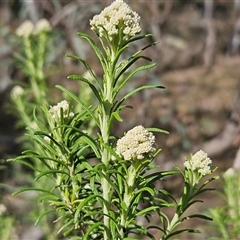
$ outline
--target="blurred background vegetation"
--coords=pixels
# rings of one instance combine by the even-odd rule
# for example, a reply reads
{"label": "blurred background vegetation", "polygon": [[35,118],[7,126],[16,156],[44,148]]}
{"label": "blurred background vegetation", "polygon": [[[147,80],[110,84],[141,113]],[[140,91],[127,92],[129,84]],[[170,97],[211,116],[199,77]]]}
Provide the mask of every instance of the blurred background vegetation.
{"label": "blurred background vegetation", "polygon": [[[206,151],[212,159],[220,174],[230,167],[240,168],[239,151],[240,137],[239,133],[240,89],[240,0],[138,0],[125,1],[141,16],[142,33],[154,33],[152,41],[159,41],[158,46],[148,49],[146,55],[150,56],[158,66],[146,73],[139,74],[131,83],[130,88],[134,88],[144,83],[149,82],[165,86],[165,90],[148,90],[140,93],[129,100],[129,104],[133,106],[133,110],[123,110],[123,117],[126,121],[123,125],[115,125],[115,134],[119,135],[136,125],[153,126],[168,130],[171,134],[157,136],[157,143],[163,150],[156,161],[165,169],[172,168],[173,163],[181,164],[184,159],[184,155],[199,149]],[[0,236],[7,236],[1,239],[48,239],[41,225],[33,228],[35,217],[36,206],[31,201],[31,195],[11,196],[11,192],[33,180],[31,171],[16,164],[7,163],[6,159],[19,155],[22,148],[18,140],[24,129],[15,129],[16,118],[12,112],[9,95],[15,81],[26,82],[27,80],[22,71],[17,67],[13,54],[19,51],[19,43],[15,35],[16,28],[26,19],[36,22],[43,17],[49,20],[53,28],[47,61],[50,62],[46,70],[48,83],[53,87],[51,99],[58,99],[58,93],[54,88],[55,84],[63,85],[76,92],[76,85],[65,78],[70,74],[84,74],[85,70],[83,66],[64,56],[68,53],[78,55],[89,62],[100,78],[102,73],[98,62],[87,43],[75,35],[79,32],[86,32],[94,37],[90,30],[89,20],[111,2],[106,0],[97,1],[77,0],[38,0],[11,0],[0,2],[0,132]],[[208,223],[191,220],[191,224],[202,231],[201,238],[197,235],[192,236],[188,239],[207,239],[218,234],[212,230]],[[206,206],[211,207],[221,206],[222,200],[213,193],[204,197],[205,207],[198,205],[202,211],[207,211]],[[165,186],[178,194],[181,190],[177,179],[169,183]],[[142,42],[131,47],[135,50],[141,47]],[[222,191],[220,182],[214,186],[217,190]]]}

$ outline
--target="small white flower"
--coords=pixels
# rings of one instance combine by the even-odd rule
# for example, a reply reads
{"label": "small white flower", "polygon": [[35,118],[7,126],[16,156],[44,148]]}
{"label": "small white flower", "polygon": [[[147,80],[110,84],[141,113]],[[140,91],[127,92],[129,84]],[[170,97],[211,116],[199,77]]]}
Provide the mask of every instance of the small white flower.
{"label": "small white flower", "polygon": [[8,209],[4,206],[6,205],[0,204],[0,216],[2,216],[7,210]]}
{"label": "small white flower", "polygon": [[234,176],[236,173],[236,169],[232,168],[230,168],[226,170],[223,175],[225,178],[230,178],[234,177]]}
{"label": "small white flower", "polygon": [[27,20],[23,22],[16,30],[16,35],[20,37],[29,37],[32,33],[33,35],[34,28],[34,24],[29,20]]}
{"label": "small white flower", "polygon": [[155,144],[155,136],[150,132],[142,126],[137,126],[127,132],[126,135],[117,141],[116,152],[121,155],[122,155],[125,160],[129,160],[144,159],[151,158],[156,151]]}
{"label": "small white flower", "polygon": [[132,11],[130,7],[122,0],[115,0],[111,5],[107,7],[98,15],[94,16],[92,20],[90,20],[91,29],[100,37],[108,37],[112,41],[114,37],[119,35],[120,31],[124,32],[123,33],[123,39],[126,40],[130,39],[132,37],[141,32],[140,21],[140,17],[136,12]]}
{"label": "small white flower", "polygon": [[11,92],[11,95],[13,99],[19,98],[18,97],[23,95],[24,91],[24,90],[21,86],[17,85],[15,86],[14,86]]}
{"label": "small white flower", "polygon": [[51,140],[48,136],[44,136],[43,138],[46,142],[50,144]]}
{"label": "small white flower", "polygon": [[187,169],[191,169],[192,171],[196,171],[202,175],[203,176],[204,176],[211,173],[211,166],[212,162],[210,158],[209,159],[206,152],[205,154],[205,152],[201,150],[199,151],[193,155],[192,155],[190,159],[186,159],[185,163],[184,161],[184,165]]}
{"label": "small white flower", "polygon": [[56,105],[54,106],[50,106],[49,112],[50,116],[54,121],[58,121],[61,117],[61,108],[63,112],[63,118],[71,118],[75,115],[74,114],[73,112],[70,112],[69,103],[65,100],[62,101]]}
{"label": "small white flower", "polygon": [[44,18],[41,19],[36,23],[34,31],[34,34],[39,34],[41,32],[46,31],[50,31],[51,29],[51,28],[50,24],[48,20]]}
{"label": "small white flower", "polygon": [[37,126],[36,122],[33,121],[31,122],[29,127],[30,127],[35,130],[38,130],[38,124]]}

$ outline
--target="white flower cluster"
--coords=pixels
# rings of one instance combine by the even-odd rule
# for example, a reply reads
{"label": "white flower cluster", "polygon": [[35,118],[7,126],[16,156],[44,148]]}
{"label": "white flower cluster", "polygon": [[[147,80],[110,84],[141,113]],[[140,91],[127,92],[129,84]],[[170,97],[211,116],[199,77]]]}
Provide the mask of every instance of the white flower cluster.
{"label": "white flower cluster", "polygon": [[17,99],[18,97],[23,95],[24,94],[24,90],[21,86],[17,85],[15,86],[14,86],[11,92],[11,95],[13,99]]}
{"label": "white flower cluster", "polygon": [[29,20],[27,20],[23,22],[16,30],[16,35],[20,37],[27,37],[31,35],[33,33],[34,29],[34,24]]}
{"label": "white flower cluster", "polygon": [[184,166],[188,169],[190,169],[199,173],[203,176],[204,176],[211,173],[211,166],[212,162],[210,158],[209,159],[206,152],[205,154],[205,152],[201,150],[199,151],[193,155],[192,155],[190,159],[186,159],[185,163],[184,161]]}
{"label": "white flower cluster", "polygon": [[37,22],[35,26],[34,25],[32,21],[28,20],[24,21],[16,30],[16,35],[20,37],[28,37],[33,34],[37,35],[38,34],[44,31],[50,31],[51,29],[51,28],[50,24],[48,20],[44,18],[42,18]]}
{"label": "white flower cluster", "polygon": [[154,152],[155,153],[156,152],[155,143],[155,136],[150,132],[142,126],[137,126],[127,132],[126,135],[117,141],[116,152],[121,155],[122,155],[125,160],[135,160],[151,158]]}
{"label": "white flower cluster", "polygon": [[4,206],[6,205],[0,204],[0,216],[2,216],[7,210],[8,209]]}
{"label": "white flower cluster", "polygon": [[57,121],[61,118],[61,108],[63,112],[63,118],[71,118],[75,115],[73,114],[75,113],[71,112],[70,113],[69,104],[66,100],[64,100],[62,101],[56,105],[54,106],[50,106],[49,112],[51,119],[52,119],[56,122]]}
{"label": "white flower cluster", "polygon": [[51,27],[49,21],[47,19],[43,18],[41,19],[36,23],[34,31],[34,34],[39,34],[40,32],[47,31],[51,31]]}
{"label": "white flower cluster", "polygon": [[123,33],[123,39],[126,40],[130,39],[132,37],[141,32],[140,23],[140,17],[136,12],[132,11],[130,7],[122,0],[115,0],[111,5],[107,7],[98,15],[94,16],[92,20],[90,20],[91,29],[97,34],[101,37],[105,36],[106,33],[111,41],[116,35],[118,36],[120,31],[124,32]]}

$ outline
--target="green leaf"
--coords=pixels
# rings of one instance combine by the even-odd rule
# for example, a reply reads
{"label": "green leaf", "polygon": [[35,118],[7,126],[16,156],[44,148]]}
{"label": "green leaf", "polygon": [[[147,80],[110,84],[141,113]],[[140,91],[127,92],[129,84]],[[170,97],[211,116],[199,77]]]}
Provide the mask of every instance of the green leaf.
{"label": "green leaf", "polygon": [[182,230],[178,230],[174,232],[167,235],[168,236],[162,239],[166,240],[175,235],[177,235],[183,233],[202,233],[198,230],[192,229],[180,229]]}
{"label": "green leaf", "polygon": [[66,56],[77,60],[83,63],[86,68],[88,71],[90,75],[95,81],[100,88],[101,88],[101,84],[99,83],[98,79],[93,71],[87,62],[83,59],[75,55],[70,54],[66,54]]}
{"label": "green leaf", "polygon": [[85,135],[81,137],[83,138],[82,139],[91,146],[91,147],[95,154],[98,159],[101,157],[98,147],[98,146],[95,141],[95,140],[90,137],[91,136]]}
{"label": "green leaf", "polygon": [[[38,155],[23,155],[25,156],[21,156],[23,157],[27,159],[27,158],[31,159],[35,159],[35,158],[41,161],[46,166],[50,169],[52,169],[52,168],[48,163],[48,161],[51,161],[56,163],[59,164],[59,163],[66,168],[68,168],[67,164],[65,164],[62,160],[61,162],[57,159],[51,158],[47,156],[41,155],[42,156]],[[39,171],[39,169],[35,169],[38,171]],[[20,155],[19,159],[21,157]]]}
{"label": "green leaf", "polygon": [[155,42],[151,43],[147,45],[143,48],[138,51],[134,54],[132,56],[134,57],[141,53],[148,48],[153,46],[157,44],[158,44],[158,42]]}
{"label": "green leaf", "polygon": [[87,83],[92,90],[94,94],[97,98],[100,104],[102,103],[102,99],[98,91],[94,85],[89,81],[85,78],[78,75],[70,75],[66,78],[71,79],[77,80]]}
{"label": "green leaf", "polygon": [[90,234],[93,234],[95,229],[96,230],[98,230],[95,232],[99,232],[99,227],[103,224],[100,222],[96,222],[96,223],[92,225],[84,235],[83,240],[89,240],[90,238],[89,239]]}
{"label": "green leaf", "polygon": [[[50,194],[52,195],[45,195],[38,200],[41,202],[42,202],[46,200],[51,204],[49,204],[51,207],[52,203],[55,204],[56,202],[56,205],[62,205],[60,204],[64,205],[64,204],[60,198],[58,196],[54,195]],[[58,200],[60,201],[57,201]]]}
{"label": "green leaf", "polygon": [[195,196],[196,196],[204,192],[209,191],[213,191],[217,189],[213,188],[203,188],[200,190],[196,191]]}
{"label": "green leaf", "polygon": [[52,213],[56,211],[55,209],[51,209],[51,210],[46,211],[39,215],[34,225],[36,226],[42,218],[43,217],[48,214]]}
{"label": "green leaf", "polygon": [[115,68],[117,63],[119,59],[122,54],[128,47],[126,44],[125,46],[118,50],[118,51],[114,60],[112,64],[113,68]]}
{"label": "green leaf", "polygon": [[[125,64],[121,64],[119,68],[117,69],[116,73],[116,77],[113,83],[113,86],[115,86],[118,80],[121,76],[121,75],[127,71],[127,69],[131,67],[137,60],[142,58],[146,60],[151,61],[151,59],[144,56],[137,56],[139,57],[134,57],[129,59]],[[119,92],[123,87],[130,79],[130,78],[138,72],[144,70],[146,70],[152,68],[156,66],[156,63],[152,63],[154,64],[150,64],[139,67],[130,73],[128,76],[120,86],[118,87],[117,92]]]}
{"label": "green leaf", "polygon": [[[182,206],[184,205],[180,205],[182,209],[182,213],[192,205],[196,203],[203,203],[203,200],[191,200],[193,201],[189,201],[186,205]],[[184,199],[183,202],[185,203]]]}
{"label": "green leaf", "polygon": [[121,161],[122,160],[118,154],[114,151],[112,147],[107,145],[103,143],[102,142],[103,147],[108,150],[109,153],[117,159],[115,160]]}
{"label": "green leaf", "polygon": [[164,177],[175,175],[180,173],[179,172],[174,170],[169,170],[171,171],[164,171],[156,172],[146,175],[145,174],[145,179],[147,179],[148,183],[148,185],[150,185],[155,183],[160,180],[163,180],[164,182]]}
{"label": "green leaf", "polygon": [[151,132],[155,132],[162,133],[169,134],[169,132],[165,130],[163,130],[159,128],[146,128],[147,130]]}
{"label": "green leaf", "polygon": [[156,229],[162,231],[160,232],[164,232],[164,229],[159,227],[160,226],[153,225],[151,225],[146,228],[148,229]]}
{"label": "green leaf", "polygon": [[[102,196],[98,195],[94,195],[96,194],[92,195],[91,195],[86,198],[83,200],[78,200],[80,203],[80,205],[78,206],[76,211],[74,215],[74,222],[77,223],[79,214],[80,214],[80,212],[83,208],[84,206],[89,205],[87,204],[93,200],[94,202],[98,202],[97,201],[99,197],[101,200]],[[77,202],[76,200],[75,202]]]}
{"label": "green leaf", "polygon": [[24,165],[35,171],[37,171],[37,168],[33,165],[27,161],[22,160],[25,159],[29,158],[24,156],[20,156],[14,159],[9,159],[6,161],[14,161]]}
{"label": "green leaf", "polygon": [[48,132],[48,131],[44,125],[38,120],[39,118],[38,116],[37,118],[36,111],[36,107],[34,107],[33,114],[34,121],[38,127],[42,132]]}
{"label": "green leaf", "polygon": [[136,194],[143,193],[144,192],[148,192],[152,197],[154,194],[154,190],[149,187],[144,187],[142,188],[137,191],[136,190]]}
{"label": "green leaf", "polygon": [[55,169],[51,170],[45,171],[36,176],[36,178],[34,180],[36,181],[40,179],[42,177],[46,175],[60,173],[58,174],[63,174],[69,176],[70,176],[69,173],[66,172],[62,170],[58,170]]}
{"label": "green leaf", "polygon": [[[174,201],[176,205],[177,203],[177,202],[175,198],[167,191],[163,189],[157,190],[160,191],[158,192],[168,197]],[[172,206],[171,203],[170,205]]]}
{"label": "green leaf", "polygon": [[25,65],[25,64],[28,60],[28,59],[23,57],[22,54],[20,54],[15,51],[13,54],[14,58],[18,59],[17,60]]}
{"label": "green leaf", "polygon": [[51,146],[50,145],[50,144],[43,139],[43,138],[38,135],[30,135],[32,138],[34,140],[40,144],[46,149],[50,152],[55,155],[58,155],[58,152]]}
{"label": "green leaf", "polygon": [[142,35],[134,37],[135,38],[130,38],[129,40],[124,43],[124,46],[132,42],[143,39],[144,38],[151,37],[154,35],[152,34],[145,34],[147,35]]}
{"label": "green leaf", "polygon": [[[62,151],[64,147],[59,143],[52,137],[48,134],[44,132],[38,131],[37,131],[33,133],[35,134],[33,135],[45,136],[49,138],[56,146],[58,146],[61,151]],[[61,128],[63,127],[61,126],[59,126],[53,129],[54,130]]]}
{"label": "green leaf", "polygon": [[214,180],[218,179],[219,177],[220,176],[215,176],[211,178],[204,182],[200,188],[196,191],[196,195],[198,195],[203,192],[207,191],[211,191],[216,189],[214,188],[204,188],[205,186]]}
{"label": "green leaf", "polygon": [[59,197],[57,195],[52,192],[49,191],[44,189],[32,187],[26,187],[19,189],[20,190],[14,192],[12,195],[14,196],[20,193],[27,191],[37,191],[45,193],[49,193],[47,194]]}
{"label": "green leaf", "polygon": [[58,234],[64,229],[70,225],[72,226],[68,229],[68,230],[63,233],[64,236],[66,236],[70,234],[74,229],[73,219],[70,219],[68,218],[65,224],[58,230]]}
{"label": "green leaf", "polygon": [[84,39],[86,39],[88,41],[95,52],[103,67],[105,70],[105,67],[107,64],[104,56],[102,52],[95,42],[89,35],[84,33],[78,32],[77,35]]}
{"label": "green leaf", "polygon": [[122,122],[123,120],[120,115],[118,111],[115,111],[115,113],[114,111],[112,115],[117,121]]}
{"label": "green leaf", "polygon": [[188,216],[187,216],[181,219],[181,222],[192,218],[198,218],[211,221],[214,220],[212,218],[205,215],[199,214],[193,214]]}
{"label": "green leaf", "polygon": [[132,96],[133,95],[137,92],[138,92],[145,89],[151,89],[155,88],[164,89],[164,88],[163,86],[155,85],[146,85],[139,87],[125,95],[122,99],[125,100]]}
{"label": "green leaf", "polygon": [[149,207],[148,207],[140,211],[136,214],[136,216],[140,216],[144,215],[149,212],[154,211],[157,209],[159,209],[159,207],[157,206],[151,206]]}

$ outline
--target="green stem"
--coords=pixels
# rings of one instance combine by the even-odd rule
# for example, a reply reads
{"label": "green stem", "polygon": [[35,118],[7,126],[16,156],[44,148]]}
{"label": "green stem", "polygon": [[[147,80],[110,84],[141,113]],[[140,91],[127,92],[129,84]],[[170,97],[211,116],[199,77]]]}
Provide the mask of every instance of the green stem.
{"label": "green stem", "polygon": [[45,47],[47,42],[47,38],[45,34],[40,34],[40,38],[37,46],[37,54],[33,54],[36,50],[35,48],[34,50],[30,39],[31,38],[24,38],[23,40],[24,48],[26,56],[26,67],[28,70],[28,75],[30,79],[30,85],[37,103],[43,106],[43,102],[46,103],[46,92],[45,94],[46,89],[45,76],[43,69],[44,68],[45,54]]}
{"label": "green stem", "polygon": [[[180,219],[182,215],[187,209],[189,207],[188,204],[194,196],[194,194],[196,187],[195,177],[194,173],[187,177],[189,177],[187,181],[185,178],[186,183],[185,181],[184,191],[182,196],[180,199],[174,215],[163,236],[161,239],[161,240],[165,240],[169,238],[169,235],[172,231],[174,229],[181,223],[181,219]],[[186,185],[187,182],[190,186],[190,188],[189,189]]]}
{"label": "green stem", "polygon": [[[106,229],[109,229],[110,221],[108,216],[109,216],[110,201],[109,196],[110,189],[110,185],[105,177],[104,176],[101,180],[103,192],[104,205],[103,207],[104,219],[103,219]],[[108,145],[109,143],[109,128],[108,124],[109,120],[109,115],[103,110],[102,114],[103,114],[101,122],[101,130],[103,141],[103,143]],[[110,157],[110,155],[106,148],[105,149],[103,145],[102,150],[102,158],[101,160],[105,167],[103,170],[103,176],[107,175],[108,174],[107,171],[109,163]],[[109,235],[109,231],[104,230],[104,240],[107,240],[111,238]]]}
{"label": "green stem", "polygon": [[102,152],[101,159],[102,163],[105,165],[103,170],[103,177],[101,180],[103,191],[103,196],[104,202],[103,211],[104,215],[103,219],[105,227],[104,232],[104,240],[114,239],[116,233],[109,234],[113,231],[110,231],[110,222],[109,213],[111,209],[111,200],[110,193],[111,187],[108,181],[109,177],[108,168],[109,170],[109,162],[111,158],[111,154],[109,152],[104,146],[109,146],[110,144],[109,139],[112,126],[112,114],[111,110],[113,105],[114,99],[114,88],[113,84],[115,79],[116,65],[118,59],[117,54],[118,50],[118,46],[112,45],[110,43],[110,52],[105,49],[107,57],[106,61],[103,67],[104,72],[103,87],[103,101],[101,105],[101,110],[99,115],[100,127],[103,144],[101,148],[101,154]]}
{"label": "green stem", "polygon": [[[102,106],[101,113],[99,116],[100,123],[100,127],[102,138],[103,144],[109,146],[109,140],[111,128],[112,125],[110,121],[111,117],[111,108],[113,104],[113,90],[112,83],[114,79],[115,68],[114,64],[115,54],[112,54],[110,60],[104,69],[104,81],[103,85],[104,91],[104,100]],[[104,215],[103,219],[105,227],[104,234],[104,240],[108,240],[112,238],[110,235],[110,226],[109,211],[111,207],[110,204],[110,185],[108,181],[108,177],[103,177],[101,181],[103,190],[103,196],[104,202],[103,211]],[[102,154],[101,161],[105,166],[103,170],[103,176],[108,176],[109,163],[111,156],[108,150],[102,145]],[[108,229],[108,231],[105,230]]]}
{"label": "green stem", "polygon": [[127,174],[127,184],[125,184],[124,195],[123,201],[125,205],[125,208],[122,208],[121,215],[121,223],[120,227],[121,227],[120,231],[120,235],[123,239],[124,235],[123,229],[126,228],[127,214],[131,204],[131,201],[134,196],[134,187],[133,187],[136,177],[137,173],[136,169],[133,165],[129,167]]}

